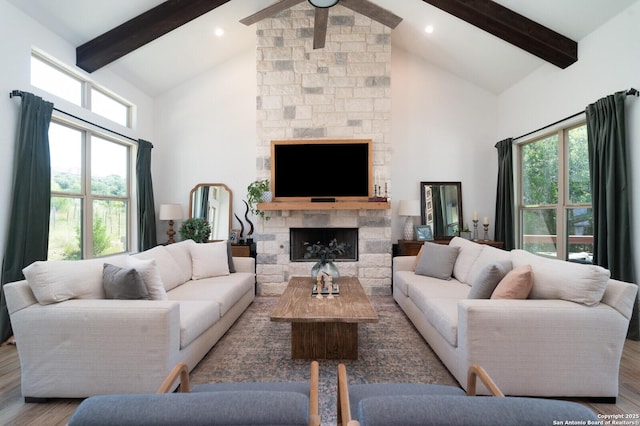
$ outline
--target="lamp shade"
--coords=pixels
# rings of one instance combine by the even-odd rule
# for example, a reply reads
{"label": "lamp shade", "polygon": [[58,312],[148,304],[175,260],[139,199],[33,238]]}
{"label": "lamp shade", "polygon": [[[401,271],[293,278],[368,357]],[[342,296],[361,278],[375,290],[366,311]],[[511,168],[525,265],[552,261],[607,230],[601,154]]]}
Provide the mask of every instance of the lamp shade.
{"label": "lamp shade", "polygon": [[338,0],[308,0],[308,1],[312,6],[320,8],[326,8],[331,7],[338,3]]}
{"label": "lamp shade", "polygon": [[179,204],[163,204],[160,206],[159,219],[162,220],[177,220],[182,219],[182,206]]}
{"label": "lamp shade", "polygon": [[421,216],[420,207],[420,200],[400,200],[399,203],[397,215],[402,216]]}

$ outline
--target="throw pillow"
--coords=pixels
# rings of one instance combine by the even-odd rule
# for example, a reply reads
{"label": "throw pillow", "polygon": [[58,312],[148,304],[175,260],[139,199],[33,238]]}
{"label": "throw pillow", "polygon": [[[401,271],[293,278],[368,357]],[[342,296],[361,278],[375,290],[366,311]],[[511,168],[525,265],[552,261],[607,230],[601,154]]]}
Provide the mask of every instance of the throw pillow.
{"label": "throw pillow", "polygon": [[105,263],[103,267],[103,283],[105,294],[107,299],[129,299],[127,300],[150,299],[145,285],[140,275],[135,269],[123,268],[113,265]]}
{"label": "throw pillow", "polygon": [[472,287],[467,297],[470,299],[489,299],[500,281],[505,277],[508,272],[512,270],[512,265],[511,261],[501,261],[488,265],[482,269],[472,284]]}
{"label": "throw pillow", "polygon": [[234,273],[236,272],[235,267],[233,261],[232,249],[231,245],[231,241],[227,240],[227,249],[228,265],[229,273]]}
{"label": "throw pillow", "polygon": [[226,242],[222,242],[204,243],[197,243],[190,246],[193,267],[192,278],[194,280],[211,277],[229,275],[229,268]]}
{"label": "throw pillow", "polygon": [[459,248],[441,244],[425,242],[423,246],[423,251],[415,271],[416,274],[428,276],[445,280],[450,280],[453,270],[455,262],[459,252]]}
{"label": "throw pillow", "polygon": [[527,299],[533,285],[533,275],[531,265],[522,265],[511,270],[498,284],[491,297],[491,299]]}
{"label": "throw pillow", "polygon": [[416,256],[413,267],[413,268],[414,273],[416,269],[422,255],[423,254],[424,244],[423,244],[420,249]]}
{"label": "throw pillow", "polygon": [[563,260],[546,258],[523,250],[513,250],[511,259],[514,267],[525,264],[531,265],[534,272],[534,280],[530,298],[535,299],[560,299],[592,306],[596,305],[601,301],[610,277],[610,271],[597,265],[587,265],[569,262]]}
{"label": "throw pillow", "polygon": [[103,260],[91,259],[93,260],[61,261],[52,260],[44,261],[37,261],[23,269],[23,273],[39,303],[44,305],[76,298],[85,299],[104,299],[104,292],[102,282],[102,270]]}
{"label": "throw pillow", "polygon": [[160,272],[155,259],[142,259],[129,256],[127,259],[127,266],[136,270],[141,277],[151,300],[168,300],[168,296],[164,287]]}

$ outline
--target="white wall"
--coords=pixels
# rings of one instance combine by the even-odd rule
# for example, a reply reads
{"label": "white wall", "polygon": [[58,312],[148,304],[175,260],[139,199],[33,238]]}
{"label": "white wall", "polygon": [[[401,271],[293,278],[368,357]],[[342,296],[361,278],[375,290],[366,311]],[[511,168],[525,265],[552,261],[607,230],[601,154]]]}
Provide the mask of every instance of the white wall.
{"label": "white wall", "polygon": [[99,71],[88,77],[99,84],[117,93],[138,106],[135,129],[121,128],[107,121],[96,120],[81,109],[36,88],[30,86],[30,60],[32,47],[40,49],[69,65],[75,64],[75,46],[70,45],[55,34],[46,29],[4,0],[0,0],[0,55],[2,62],[0,69],[0,257],[4,257],[10,211],[13,173],[13,162],[18,113],[20,108],[20,98],[9,99],[9,92],[14,89],[32,92],[54,103],[56,107],[107,126],[131,137],[153,140],[153,100],[129,84],[108,71]]}
{"label": "white wall", "polygon": [[[476,209],[480,217],[488,216],[493,225],[497,171],[496,133],[497,117],[497,96],[475,86],[394,47],[392,57],[392,166],[390,192],[394,212],[400,199],[419,199],[419,181],[461,181],[465,222],[471,226],[471,215]],[[247,185],[256,178],[256,96],[255,53],[252,49],[156,98],[155,107],[155,133],[153,161],[159,173],[154,175],[154,188],[157,195],[156,204],[174,202],[182,204],[187,215],[189,190],[197,183],[226,183],[234,193],[233,207],[238,216],[243,217]],[[392,214],[392,242],[400,238],[404,219]],[[165,238],[166,224],[159,221],[158,232],[160,242]]]}
{"label": "white wall", "polygon": [[[544,66],[501,95],[498,104],[498,133],[501,139],[508,137],[517,137],[585,109],[587,105],[615,92],[632,88],[640,89],[640,57],[638,53],[640,6],[640,0],[619,15],[579,42],[578,62],[563,70],[550,65]],[[640,273],[640,204],[637,200],[640,200],[640,99],[635,97],[627,97],[627,135],[631,161],[633,218],[637,221],[632,230],[635,249],[635,262],[636,276]]]}
{"label": "white wall", "polygon": [[[471,218],[475,209],[480,217],[488,216],[491,226],[494,222],[497,175],[496,127],[497,123],[497,96],[451,74],[394,46],[392,57],[392,206],[394,212],[400,199],[420,199],[419,181],[462,181],[462,187],[464,223],[472,229]],[[394,213],[392,235],[393,242],[401,237],[405,218],[398,218]],[[490,227],[489,236],[493,237],[493,226]],[[419,224],[419,217],[414,221]]]}
{"label": "white wall", "polygon": [[[156,122],[153,157],[154,171],[154,191],[157,195],[155,204],[168,203],[179,203],[183,205],[185,217],[188,213],[190,191],[197,183],[225,183],[233,193],[233,208],[240,218],[244,218],[245,207],[241,200],[246,199],[246,189],[249,183],[256,179],[256,73],[255,50],[242,53],[223,64],[157,97],[155,101]],[[159,241],[166,240],[166,223],[158,222]],[[234,218],[232,227],[240,227]],[[179,229],[181,222],[177,222],[175,228]]]}

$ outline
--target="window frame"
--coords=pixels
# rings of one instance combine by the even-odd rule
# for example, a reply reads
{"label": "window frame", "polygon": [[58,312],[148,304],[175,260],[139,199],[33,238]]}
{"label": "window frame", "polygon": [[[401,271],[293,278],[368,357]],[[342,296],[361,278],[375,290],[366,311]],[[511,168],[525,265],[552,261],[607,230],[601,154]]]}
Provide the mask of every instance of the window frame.
{"label": "window frame", "polygon": [[[31,53],[31,57],[36,59],[56,70],[77,81],[81,84],[81,91],[80,96],[81,102],[78,106],[89,111],[97,117],[100,117],[118,125],[128,128],[133,128],[134,104],[104,87],[97,84],[79,73],[75,72],[60,62],[40,51],[33,49]],[[126,108],[126,123],[119,123],[106,116],[96,113],[92,108],[92,97],[91,95],[92,89],[97,91],[110,99]],[[54,93],[49,92],[46,88],[38,87],[39,89],[56,96]],[[67,101],[75,105],[77,104]]]}
{"label": "window frame", "polygon": [[[556,233],[555,238],[556,254],[555,258],[564,260],[568,260],[569,252],[569,239],[567,223],[568,210],[578,208],[593,208],[593,203],[569,203],[569,132],[575,129],[586,125],[586,120],[583,116],[575,120],[557,126],[543,133],[538,133],[523,141],[516,143],[517,151],[517,156],[515,160],[516,174],[516,234],[517,238],[516,245],[519,249],[524,247],[523,221],[525,212],[530,211],[549,209],[555,209],[556,215]],[[557,203],[533,205],[524,205],[523,182],[523,147],[538,142],[554,135],[558,137],[557,157],[558,163],[558,186]],[[591,238],[593,245],[593,236]]]}
{"label": "window frame", "polygon": [[[80,193],[56,191],[51,190],[51,197],[79,199],[81,204],[81,245],[80,250],[82,259],[90,259],[127,253],[133,251],[134,241],[133,225],[135,220],[134,211],[135,207],[134,192],[135,163],[131,160],[135,157],[137,146],[132,142],[93,128],[92,126],[64,118],[57,114],[52,114],[51,123],[68,127],[77,131],[81,132],[81,162]],[[92,136],[126,147],[126,161],[127,165],[126,172],[126,196],[123,197],[93,194],[91,187],[91,140]],[[93,252],[93,224],[94,212],[93,203],[97,200],[123,201],[127,205],[126,228],[126,244],[121,252],[111,253],[96,257]]]}

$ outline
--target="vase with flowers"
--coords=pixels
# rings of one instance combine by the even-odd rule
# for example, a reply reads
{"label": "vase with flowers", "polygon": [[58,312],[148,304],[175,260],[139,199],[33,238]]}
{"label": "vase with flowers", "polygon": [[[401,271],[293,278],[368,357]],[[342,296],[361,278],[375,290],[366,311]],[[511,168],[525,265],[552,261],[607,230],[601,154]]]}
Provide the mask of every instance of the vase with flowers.
{"label": "vase with flowers", "polygon": [[337,282],[340,276],[337,266],[335,266],[334,261],[338,255],[342,255],[349,252],[351,249],[351,245],[343,242],[339,243],[334,237],[328,244],[321,244],[319,241],[313,244],[305,241],[306,250],[304,254],[304,259],[319,259],[313,266],[311,270],[311,276],[314,282],[316,281],[318,275],[323,272],[331,276],[334,283]]}

